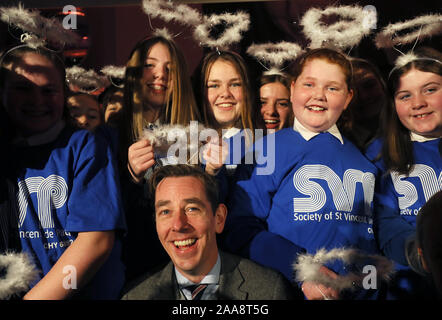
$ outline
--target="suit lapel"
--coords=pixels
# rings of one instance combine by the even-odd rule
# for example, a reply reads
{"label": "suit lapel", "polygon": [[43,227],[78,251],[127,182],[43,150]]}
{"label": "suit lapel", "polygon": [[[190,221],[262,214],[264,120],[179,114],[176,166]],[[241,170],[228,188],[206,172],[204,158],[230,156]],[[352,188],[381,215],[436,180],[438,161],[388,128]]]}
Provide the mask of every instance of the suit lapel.
{"label": "suit lapel", "polygon": [[179,288],[178,287],[176,278],[174,270],[174,266],[172,262],[168,262],[170,263],[165,267],[161,273],[160,279],[158,283],[165,284],[160,286],[160,290],[158,293],[158,300],[178,300],[182,299]]}
{"label": "suit lapel", "polygon": [[221,262],[220,283],[218,291],[218,298],[221,300],[246,300],[248,296],[248,292],[245,286],[245,280],[238,266],[240,259],[237,258],[229,254],[220,251]]}

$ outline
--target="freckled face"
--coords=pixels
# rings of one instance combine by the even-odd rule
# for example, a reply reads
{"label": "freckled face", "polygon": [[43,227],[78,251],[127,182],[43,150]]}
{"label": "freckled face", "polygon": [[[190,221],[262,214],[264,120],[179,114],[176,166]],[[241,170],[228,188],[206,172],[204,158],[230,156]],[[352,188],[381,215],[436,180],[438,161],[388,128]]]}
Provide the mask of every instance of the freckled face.
{"label": "freckled face", "polygon": [[401,77],[399,87],[394,97],[396,110],[399,118],[403,125],[412,132],[429,137],[438,137],[442,136],[442,77],[437,74],[429,72],[424,72],[416,69],[412,69]]}
{"label": "freckled face", "polygon": [[346,109],[353,96],[353,92],[348,90],[344,73],[340,66],[323,59],[314,59],[306,62],[302,71],[296,80],[291,86],[291,98],[292,108],[295,116],[301,124],[309,130],[315,132],[322,132],[327,130],[335,124],[344,110]]}

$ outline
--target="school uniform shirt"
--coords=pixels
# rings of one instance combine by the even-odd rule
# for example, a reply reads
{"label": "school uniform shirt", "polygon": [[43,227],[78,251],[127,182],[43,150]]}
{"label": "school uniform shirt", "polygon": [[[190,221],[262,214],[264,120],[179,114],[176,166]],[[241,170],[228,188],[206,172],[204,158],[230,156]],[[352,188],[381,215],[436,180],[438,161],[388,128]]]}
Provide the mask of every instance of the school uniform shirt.
{"label": "school uniform shirt", "polygon": [[[41,277],[47,274],[63,253],[76,238],[78,232],[120,230],[126,229],[122,209],[117,167],[112,155],[112,151],[104,135],[100,134],[100,128],[94,134],[84,130],[77,130],[63,125],[45,137],[33,143],[33,139],[17,143],[23,147],[16,147],[13,157],[17,171],[17,187],[15,206],[19,219],[19,234],[23,250],[31,254],[37,267],[41,272]],[[93,299],[118,299],[124,280],[124,269],[120,260],[121,242],[116,233],[114,248],[109,257],[83,292],[81,296]],[[66,269],[67,276],[73,276],[72,269]]]}
{"label": "school uniform shirt", "polygon": [[415,164],[408,176],[394,172],[386,173],[385,165],[381,159],[375,160],[382,147],[382,139],[376,139],[367,150],[366,155],[379,169],[379,176],[374,199],[374,220],[375,232],[381,249],[385,255],[396,262],[397,280],[392,280],[391,285],[403,293],[394,296],[400,298],[404,295],[419,296],[429,291],[421,287],[422,281],[409,267],[405,253],[405,247],[408,240],[415,235],[416,217],[421,207],[437,192],[442,189],[442,161],[439,151],[440,138],[430,139],[415,134],[411,134],[413,153]]}
{"label": "school uniform shirt", "polygon": [[[359,151],[351,142],[341,136],[336,126],[326,132],[315,134],[302,127],[299,122],[295,121],[294,127],[280,130],[263,138],[255,143],[255,155],[257,162],[249,179],[238,182],[231,196],[227,220],[225,242],[226,247],[264,265],[280,270],[289,280],[293,280],[292,265],[298,253],[306,251],[314,254],[320,247],[329,250],[335,248],[358,248],[368,253],[378,253],[372,231],[372,206],[376,169]],[[340,274],[345,273],[343,264],[338,263],[329,266],[332,270]]]}

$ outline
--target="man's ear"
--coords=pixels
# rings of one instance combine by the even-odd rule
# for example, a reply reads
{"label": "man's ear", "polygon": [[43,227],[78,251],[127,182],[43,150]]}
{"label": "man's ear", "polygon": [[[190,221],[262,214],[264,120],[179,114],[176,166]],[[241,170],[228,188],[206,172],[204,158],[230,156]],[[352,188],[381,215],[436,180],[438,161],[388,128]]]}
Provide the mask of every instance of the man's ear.
{"label": "man's ear", "polygon": [[219,234],[223,231],[226,220],[227,214],[227,207],[223,204],[219,204],[215,212],[215,230],[217,234]]}
{"label": "man's ear", "polygon": [[430,271],[425,261],[423,254],[422,248],[418,247],[417,250],[418,255],[421,263],[425,271],[430,272]]}

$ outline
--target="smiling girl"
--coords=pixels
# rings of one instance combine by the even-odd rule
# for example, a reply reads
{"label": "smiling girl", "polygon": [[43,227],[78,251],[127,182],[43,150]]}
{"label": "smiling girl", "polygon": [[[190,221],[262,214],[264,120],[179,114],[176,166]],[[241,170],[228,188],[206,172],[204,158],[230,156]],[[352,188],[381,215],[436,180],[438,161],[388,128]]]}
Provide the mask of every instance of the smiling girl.
{"label": "smiling girl", "polygon": [[262,75],[260,83],[260,91],[261,115],[267,129],[273,129],[276,131],[293,125],[293,114],[290,101],[290,77],[280,74],[273,74],[271,75]]}
{"label": "smiling girl", "polygon": [[431,297],[434,293],[422,278],[409,269],[409,256],[414,249],[414,238],[417,213],[430,197],[442,188],[440,178],[442,167],[441,151],[442,121],[442,53],[429,48],[422,48],[415,51],[415,57],[409,62],[394,69],[390,75],[389,83],[394,102],[389,107],[384,109],[382,128],[382,138],[375,141],[368,149],[367,156],[375,161],[381,172],[375,195],[375,215],[374,226],[380,246],[386,256],[397,262],[397,273],[391,284],[390,298],[394,299]]}
{"label": "smiling girl", "polygon": [[[371,226],[371,206],[376,169],[341,132],[336,124],[352,99],[352,69],[349,61],[343,54],[329,49],[316,49],[307,52],[296,61],[291,88],[291,102],[295,118],[293,127],[280,130],[275,133],[275,168],[272,174],[259,174],[260,163],[264,163],[259,157],[250,179],[238,182],[232,191],[225,233],[225,244],[229,250],[240,253],[257,262],[280,271],[289,279],[293,278],[292,264],[300,252],[316,253],[319,248],[358,248],[369,253],[377,253]],[[369,298],[376,292],[362,290],[352,293],[340,292],[320,284],[305,282],[300,284],[307,299],[344,298]],[[323,268],[324,273],[334,278],[347,272],[343,266],[336,263]],[[271,140],[265,135],[262,149],[266,150]],[[262,154],[259,144],[255,144],[258,154]]]}
{"label": "smiling girl", "polygon": [[[149,213],[152,209],[149,205],[149,194],[145,188],[145,183],[159,159],[153,146],[145,139],[140,139],[145,129],[151,127],[158,127],[162,125],[177,125],[188,126],[191,120],[198,120],[198,113],[184,55],[174,41],[161,36],[154,36],[145,39],[136,44],[131,53],[127,62],[124,84],[124,103],[121,116],[119,155],[123,197],[125,204],[126,218],[128,226],[128,231],[123,252],[127,270],[127,276],[129,280],[154,268],[168,258],[159,241]],[[152,255],[139,254],[148,248],[152,251]]]}

